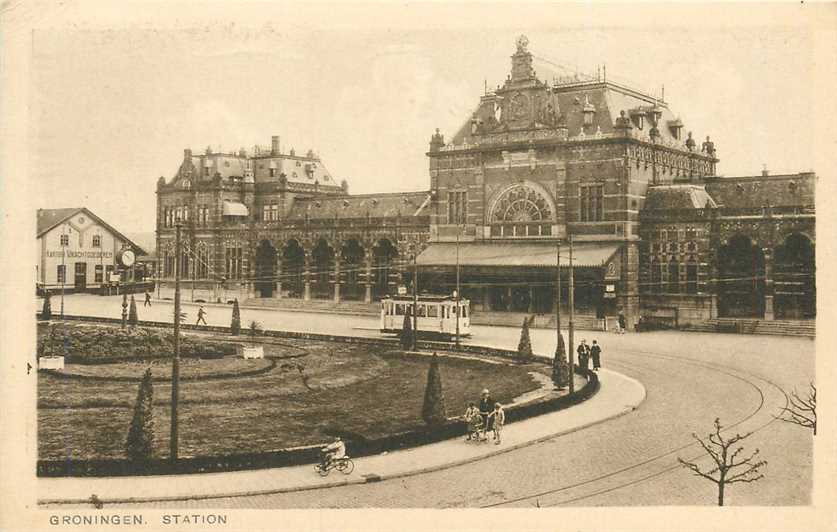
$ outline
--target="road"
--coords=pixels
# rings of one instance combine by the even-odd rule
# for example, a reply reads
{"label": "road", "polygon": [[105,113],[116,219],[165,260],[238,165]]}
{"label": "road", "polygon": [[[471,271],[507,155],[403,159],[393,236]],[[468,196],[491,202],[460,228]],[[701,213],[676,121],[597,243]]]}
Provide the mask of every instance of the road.
{"label": "road", "polygon": [[[736,484],[727,490],[727,505],[802,505],[810,503],[812,476],[812,438],[811,431],[773,419],[786,401],[785,393],[795,388],[802,392],[814,376],[814,342],[808,339],[758,336],[668,332],[617,335],[584,331],[576,337],[597,338],[603,346],[603,365],[643,382],[648,393],[645,402],[634,412],[611,421],[501,455],[441,471],[377,483],[302,492],[221,499],[144,503],[141,507],[216,508],[496,507],[695,505],[715,504],[716,487],[677,465],[677,456],[692,460],[702,455],[690,434],[707,435],[716,416],[734,432],[755,432],[742,443],[747,450],[759,448],[761,457],[768,461],[763,480],[750,484]],[[246,310],[241,319],[258,319],[271,328],[336,332],[335,328],[367,327],[372,320],[357,317]],[[516,347],[518,331],[512,328],[475,328],[473,342],[504,347]],[[532,330],[534,351],[546,354],[555,349],[554,331]],[[75,296],[66,309],[68,314],[79,312],[84,305],[93,305],[114,317],[112,309],[88,301],[85,296]],[[170,314],[170,308],[155,303],[155,309],[141,309],[141,318],[158,319]],[[209,308],[209,323],[225,324],[229,316],[220,316],[221,308]]]}

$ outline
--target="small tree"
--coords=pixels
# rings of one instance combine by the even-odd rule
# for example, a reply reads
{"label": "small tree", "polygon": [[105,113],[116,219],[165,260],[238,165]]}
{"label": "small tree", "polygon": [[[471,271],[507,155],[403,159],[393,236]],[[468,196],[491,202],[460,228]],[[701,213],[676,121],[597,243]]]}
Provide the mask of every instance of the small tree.
{"label": "small tree", "polygon": [[42,318],[46,320],[50,320],[52,316],[51,305],[51,299],[50,292],[46,291],[44,295],[44,299],[42,311]]}
{"label": "small tree", "polygon": [[524,318],[521,331],[520,339],[517,351],[517,355],[520,360],[526,360],[532,357],[533,355],[529,330],[530,319]]}
{"label": "small tree", "polygon": [[432,357],[430,366],[428,372],[427,382],[422,412],[422,418],[428,426],[437,426],[443,424],[446,420],[446,412],[440,371],[438,361],[438,357],[435,352]]}
{"label": "small tree", "polygon": [[411,349],[413,342],[413,334],[412,321],[409,306],[404,316],[401,334],[400,335],[400,342],[402,349],[407,350]]}
{"label": "small tree", "polygon": [[131,294],[128,322],[130,325],[135,326],[138,324],[138,318],[137,309],[134,296]]}
{"label": "small tree", "polygon": [[758,448],[747,458],[735,460],[743,450],[742,446],[730,452],[731,447],[740,441],[748,437],[753,433],[748,433],[743,436],[739,434],[725,440],[721,434],[722,427],[718,418],[714,421],[715,431],[709,434],[707,440],[703,440],[693,433],[693,436],[714,461],[714,467],[705,471],[696,464],[678,457],[678,462],[689,469],[696,475],[711,481],[718,486],[718,506],[724,506],[724,492],[727,485],[739,482],[751,483],[764,477],[759,471],[762,467],[767,465],[766,461],[757,459],[759,452]]}
{"label": "small tree", "polygon": [[236,297],[233,304],[232,316],[231,327],[231,334],[237,337],[240,333],[241,327],[240,313],[239,304]]}
{"label": "small tree", "polygon": [[153,407],[153,394],[151,368],[148,368],[145,373],[140,384],[134,409],[134,413],[127,436],[126,449],[127,458],[136,466],[147,465],[152,458],[154,434]]}
{"label": "small tree", "polygon": [[812,381],[809,385],[809,389],[807,397],[803,398],[798,395],[796,390],[792,391],[789,400],[788,406],[781,408],[781,414],[776,418],[783,421],[812,429],[815,436],[817,432],[816,397],[816,387]]}
{"label": "small tree", "polygon": [[262,325],[254,320],[249,324],[249,332],[251,341],[254,341],[256,336],[262,335],[263,329]]}
{"label": "small tree", "polygon": [[569,386],[569,380],[571,376],[570,370],[566,354],[566,351],[563,336],[559,334],[553,364],[552,378],[555,385],[559,389]]}

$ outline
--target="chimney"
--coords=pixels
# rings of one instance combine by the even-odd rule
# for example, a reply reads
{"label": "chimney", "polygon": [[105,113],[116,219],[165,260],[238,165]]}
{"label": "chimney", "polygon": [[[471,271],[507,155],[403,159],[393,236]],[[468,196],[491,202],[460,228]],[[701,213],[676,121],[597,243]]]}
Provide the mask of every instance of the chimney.
{"label": "chimney", "polygon": [[279,155],[279,145],[280,137],[278,136],[272,136],[271,153],[271,155]]}
{"label": "chimney", "polygon": [[768,177],[769,175],[769,171],[766,166],[767,165],[763,165],[763,169],[761,173],[762,177]]}
{"label": "chimney", "polygon": [[189,162],[191,161],[192,154],[192,150],[190,148],[186,148],[185,150],[184,148],[184,161]]}

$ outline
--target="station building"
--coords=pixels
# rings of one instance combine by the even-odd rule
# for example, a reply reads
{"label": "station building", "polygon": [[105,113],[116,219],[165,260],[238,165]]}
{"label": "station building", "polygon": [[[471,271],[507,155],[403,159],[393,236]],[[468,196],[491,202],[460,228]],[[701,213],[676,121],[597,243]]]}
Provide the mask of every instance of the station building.
{"label": "station building", "polygon": [[42,209],[37,210],[37,254],[36,275],[38,291],[48,290],[54,292],[62,289],[66,292],[106,292],[108,287],[130,286],[142,280],[143,272],[137,268],[136,257],[147,254],[144,250],[85,207],[76,208]]}
{"label": "station building", "polygon": [[476,110],[448,140],[437,130],[428,144],[429,185],[426,191],[403,194],[350,195],[345,180],[339,185],[316,154],[283,153],[275,136],[269,148],[254,147],[253,152],[192,154],[188,148],[174,178],[158,180],[157,238],[162,270],[161,295],[170,294],[174,265],[174,220],[183,220],[182,275],[198,300],[298,300],[302,306],[317,299],[337,304],[350,300],[368,304],[410,282],[417,270],[420,289],[451,294],[459,271],[462,294],[472,301],[474,322],[517,323],[522,315],[535,315],[539,325],[554,325],[556,277],[561,270],[561,305],[567,305],[569,284],[569,243],[572,239],[577,324],[594,325],[598,318],[624,312],[630,327],[643,318],[679,327],[724,316],[762,319],[811,317],[815,314],[814,211],[815,174],[811,173],[777,176],[718,177],[718,151],[708,135],[698,142],[665,100],[605,78],[538,79],[526,38],[521,37],[511,58],[511,72],[500,87],[479,97]]}

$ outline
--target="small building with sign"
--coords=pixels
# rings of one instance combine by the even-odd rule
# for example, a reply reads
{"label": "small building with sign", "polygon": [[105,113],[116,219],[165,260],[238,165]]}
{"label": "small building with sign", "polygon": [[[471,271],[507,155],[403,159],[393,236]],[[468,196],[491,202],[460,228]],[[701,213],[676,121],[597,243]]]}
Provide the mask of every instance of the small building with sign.
{"label": "small building with sign", "polygon": [[84,207],[56,209],[39,209],[37,213],[37,252],[36,275],[38,291],[49,290],[54,292],[62,289],[66,292],[90,292],[107,293],[113,289],[135,287],[143,280],[135,265],[137,257],[148,253],[110,225]]}

